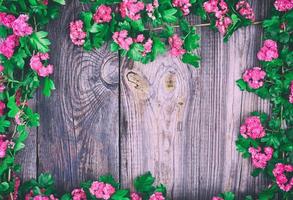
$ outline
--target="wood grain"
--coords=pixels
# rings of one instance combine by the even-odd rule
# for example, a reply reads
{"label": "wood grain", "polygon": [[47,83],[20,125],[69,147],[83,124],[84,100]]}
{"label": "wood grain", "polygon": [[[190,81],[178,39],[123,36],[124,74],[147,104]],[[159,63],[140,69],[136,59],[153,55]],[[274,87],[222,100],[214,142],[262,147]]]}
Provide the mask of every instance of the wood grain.
{"label": "wood grain", "polygon": [[[37,172],[37,128],[31,128],[29,131],[29,136],[26,141],[25,144],[25,148],[16,155],[16,161],[17,163],[22,165],[22,169],[20,175],[24,181],[28,180],[32,178],[36,178]],[[36,98],[32,99],[28,102],[30,107],[36,112]]]}
{"label": "wood grain", "polygon": [[56,180],[58,191],[68,190],[79,185],[80,182],[89,179],[93,179],[108,172],[113,174],[117,179],[119,174],[119,163],[118,98],[118,74],[119,68],[117,55],[109,53],[107,45],[96,51],[85,52],[80,48],[74,46],[69,38],[68,31],[69,22],[77,18],[76,14],[79,12],[81,7],[78,1],[71,1],[62,10],[60,19],[50,24],[49,28],[50,38],[53,42],[50,62],[55,65],[54,79],[56,86],[56,90],[51,97],[47,99],[40,95],[38,99],[38,107],[41,117],[41,125],[38,132],[38,173],[49,171],[52,172]]}
{"label": "wood grain", "polygon": [[[79,48],[73,46],[68,37],[68,25],[71,20],[76,19],[81,7],[77,0],[68,2],[62,10],[60,19],[50,24],[48,30],[52,44],[51,63],[55,65],[54,79],[57,89],[48,100],[38,93],[36,107],[41,116],[41,125],[36,132],[32,132],[26,150],[19,160],[24,163],[24,177],[33,177],[42,172],[51,172],[56,180],[58,191],[70,190],[86,179],[93,179],[99,175],[109,172],[121,181],[123,186],[130,187],[134,177],[149,170],[157,177],[158,181],[167,185],[171,199],[180,200],[209,199],[220,192],[234,190],[239,198],[247,194],[254,194],[266,185],[266,181],[262,177],[253,179],[250,175],[252,168],[250,162],[241,158],[235,148],[234,142],[237,137],[240,123],[252,111],[269,111],[269,104],[246,92],[240,92],[235,83],[245,69],[259,64],[255,55],[261,45],[262,31],[261,26],[253,26],[237,31],[227,44],[223,43],[220,35],[206,27],[197,30],[202,38],[199,54],[202,56],[201,69],[195,69],[182,63],[179,59],[166,55],[147,65],[127,61],[108,51],[106,46],[92,52],[85,52]],[[257,14],[257,21],[265,18],[270,10],[273,0],[267,1],[254,1],[253,6]],[[189,17],[190,22],[199,23],[199,19]]]}
{"label": "wood grain", "polygon": [[[259,25],[247,28],[242,29],[235,33],[228,43],[224,44],[220,35],[206,28],[198,30],[202,37],[201,54],[202,60],[200,69],[194,69],[183,64],[178,59],[164,56],[152,63],[145,65],[124,62],[121,68],[121,78],[122,82],[121,103],[121,175],[123,184],[128,187],[133,178],[147,170],[152,171],[159,181],[167,184],[171,199],[209,199],[213,196],[223,191],[235,190],[239,198],[245,194],[254,193],[264,188],[265,182],[262,178],[254,178],[250,176],[251,166],[249,162],[242,159],[236,151],[235,144],[241,120],[254,110],[269,111],[269,104],[259,99],[254,95],[240,92],[235,83],[241,76],[244,69],[258,64],[255,55],[261,44],[262,29]],[[258,12],[257,18],[265,17],[268,4],[262,2],[253,5]],[[190,20],[196,22],[195,18]]]}

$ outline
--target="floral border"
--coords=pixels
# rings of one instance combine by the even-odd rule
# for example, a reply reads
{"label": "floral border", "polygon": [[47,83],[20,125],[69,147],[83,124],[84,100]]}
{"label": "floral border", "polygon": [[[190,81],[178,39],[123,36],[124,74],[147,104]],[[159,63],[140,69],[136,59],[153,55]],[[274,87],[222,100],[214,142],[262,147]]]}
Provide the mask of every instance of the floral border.
{"label": "floral border", "polygon": [[[58,17],[60,6],[65,4],[65,0],[0,0],[0,78],[0,199],[51,200],[58,200],[54,187],[54,180],[50,174],[41,174],[38,178],[22,183],[18,175],[21,169],[21,165],[15,162],[15,155],[25,147],[24,143],[28,136],[28,128],[39,125],[39,115],[33,112],[27,102],[34,97],[37,89],[41,88],[44,95],[48,97],[55,88],[53,80],[49,77],[53,72],[54,67],[49,62],[49,50],[50,41],[47,37],[48,33],[44,30],[46,25],[52,20]],[[112,51],[116,51],[132,60],[147,63],[153,61],[158,55],[166,52],[169,45],[168,53],[181,59],[185,63],[198,68],[200,59],[194,52],[199,46],[200,37],[196,32],[196,26],[209,26],[223,35],[225,42],[238,28],[256,23],[254,12],[248,2],[243,0],[149,0],[81,0],[81,2],[92,5],[89,10],[81,12],[79,20],[70,23],[70,38],[75,45],[82,46],[86,50],[100,47],[107,42],[111,43],[110,47]],[[293,174],[292,155],[293,147],[293,54],[292,50],[293,10],[293,0],[275,0],[274,5],[273,16],[262,23],[264,29],[265,41],[257,56],[260,61],[261,67],[254,67],[245,71],[241,79],[237,81],[239,88],[244,91],[253,92],[261,98],[270,100],[272,107],[272,111],[270,115],[254,112],[244,122],[240,129],[240,134],[236,143],[237,149],[244,158],[250,158],[254,167],[253,176],[257,176],[262,172],[272,183],[255,197],[260,200],[273,199],[277,196],[281,199],[293,199]],[[92,200],[96,199],[127,200],[168,200],[165,185],[154,185],[155,179],[149,172],[134,179],[135,192],[131,192],[127,189],[122,189],[111,175],[100,176],[97,180],[93,180],[81,183],[80,187],[61,196],[61,200]],[[199,15],[206,24],[192,25],[184,18],[190,14]],[[212,199],[217,200],[235,200],[235,195],[230,192],[225,192]],[[246,196],[245,200],[253,199],[253,196]]]}

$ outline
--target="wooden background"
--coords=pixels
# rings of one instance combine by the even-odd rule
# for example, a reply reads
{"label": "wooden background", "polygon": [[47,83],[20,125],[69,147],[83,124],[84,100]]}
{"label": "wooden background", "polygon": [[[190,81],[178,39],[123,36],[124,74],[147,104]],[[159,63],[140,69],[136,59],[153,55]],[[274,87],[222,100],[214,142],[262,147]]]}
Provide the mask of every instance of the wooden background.
{"label": "wooden background", "polygon": [[[62,10],[61,17],[47,26],[52,42],[51,62],[55,67],[54,79],[57,88],[52,97],[46,98],[39,94],[33,104],[41,116],[41,126],[36,130],[32,130],[26,149],[19,157],[19,161],[24,163],[23,178],[34,177],[41,172],[52,172],[59,192],[77,187],[81,181],[110,172],[126,187],[130,187],[133,178],[149,170],[156,176],[158,181],[167,185],[170,198],[177,200],[190,199],[209,199],[218,192],[234,190],[239,198],[247,194],[254,194],[265,187],[266,181],[261,178],[254,178],[249,175],[252,169],[249,161],[243,159],[236,151],[234,142],[237,137],[240,123],[252,110],[269,111],[269,105],[252,94],[240,92],[235,83],[240,77],[245,68],[259,65],[255,55],[261,46],[262,30],[260,25],[251,26],[237,31],[226,45],[222,41],[222,37],[207,27],[197,29],[202,38],[199,54],[202,58],[201,69],[195,69],[182,63],[176,58],[162,56],[154,62],[147,65],[130,62],[109,51],[107,46],[92,52],[86,52],[71,43],[68,34],[69,22],[77,18],[81,7],[77,0],[67,1],[67,5]],[[260,0],[251,2],[257,14],[257,20],[261,20],[269,15],[273,0]],[[198,19],[190,18],[193,23],[200,23]]]}

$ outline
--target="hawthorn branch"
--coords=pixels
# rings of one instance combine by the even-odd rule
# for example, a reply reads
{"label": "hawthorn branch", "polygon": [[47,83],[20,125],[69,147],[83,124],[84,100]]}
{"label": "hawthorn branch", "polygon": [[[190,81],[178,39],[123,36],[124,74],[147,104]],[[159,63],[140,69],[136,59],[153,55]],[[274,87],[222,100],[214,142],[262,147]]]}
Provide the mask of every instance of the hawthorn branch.
{"label": "hawthorn branch", "polygon": [[[196,27],[207,27],[211,25],[211,23],[204,23],[202,24],[192,24],[189,26]],[[264,21],[256,21],[251,24],[253,25],[258,25],[262,23]],[[158,27],[156,28],[151,29],[153,30],[162,30],[165,28],[163,27]],[[177,24],[175,25],[171,25],[172,28],[179,28],[181,27]],[[149,30],[148,28],[147,30]]]}

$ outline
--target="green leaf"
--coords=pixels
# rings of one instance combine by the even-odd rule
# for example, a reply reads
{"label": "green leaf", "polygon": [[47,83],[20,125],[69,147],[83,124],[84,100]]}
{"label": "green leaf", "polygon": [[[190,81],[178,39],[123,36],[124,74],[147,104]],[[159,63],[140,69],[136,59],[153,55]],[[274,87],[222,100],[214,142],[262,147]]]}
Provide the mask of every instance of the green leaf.
{"label": "green leaf", "polygon": [[129,51],[128,50],[128,54],[129,58],[130,58],[135,61],[139,61],[142,57],[142,53],[144,50],[144,48],[142,44],[134,43],[131,47]]}
{"label": "green leaf", "polygon": [[8,98],[8,100],[7,107],[9,108],[8,117],[14,118],[19,111],[20,110],[16,104],[15,100],[15,96],[12,96]]}
{"label": "green leaf", "polygon": [[189,36],[185,39],[184,43],[184,47],[187,51],[191,51],[199,47],[199,43],[200,37],[198,34],[189,34]]}
{"label": "green leaf", "polygon": [[25,147],[25,144],[21,142],[16,142],[13,150],[14,150],[15,153],[19,152],[21,150]]}
{"label": "green leaf", "polygon": [[117,43],[113,42],[110,44],[110,49],[113,53],[114,52],[119,50],[119,45]]}
{"label": "green leaf", "polygon": [[54,181],[52,175],[48,173],[42,173],[38,178],[38,183],[39,183],[41,187],[45,188],[54,184]]}
{"label": "green leaf", "polygon": [[144,31],[145,29],[144,25],[141,19],[139,20],[138,20],[133,21],[132,19],[130,23],[134,30],[140,31]]}
{"label": "green leaf", "polygon": [[19,51],[18,52],[14,54],[13,59],[17,66],[21,69],[25,68],[24,67],[25,61],[23,60],[27,57],[26,53],[24,49],[19,49]]}
{"label": "green leaf", "polygon": [[224,200],[234,200],[235,198],[235,197],[234,193],[230,192],[226,192],[222,194],[224,195],[223,196]]}
{"label": "green leaf", "polygon": [[199,68],[199,64],[200,58],[196,55],[194,55],[190,53],[185,53],[182,58],[182,61],[187,64],[190,64],[197,68],[198,66]]}
{"label": "green leaf", "polygon": [[141,176],[137,177],[134,181],[134,186],[137,192],[144,193],[152,193],[154,190],[155,189],[153,185],[155,180],[155,179],[150,172],[147,172],[147,173]]}
{"label": "green leaf", "polygon": [[46,38],[48,34],[47,32],[43,31],[38,31],[40,32],[36,32],[31,35],[30,40],[31,44],[33,47],[34,48],[39,51],[44,53],[49,51],[49,45],[51,44],[49,40],[49,39]]}
{"label": "green leaf", "polygon": [[155,37],[153,39],[153,46],[152,50],[154,57],[154,58],[159,54],[161,54],[165,53],[166,49],[165,45],[159,38]]}
{"label": "green leaf", "polygon": [[63,195],[62,196],[60,200],[72,200],[71,195],[68,193],[67,193]]}
{"label": "green leaf", "polygon": [[127,197],[129,193],[129,191],[127,190],[117,190],[111,197],[112,200],[129,200],[129,198]]}
{"label": "green leaf", "polygon": [[177,11],[178,10],[174,8],[170,8],[172,9],[165,10],[162,12],[162,16],[164,21],[171,23],[175,22],[177,21],[177,17],[173,15],[175,15]]}
{"label": "green leaf", "polygon": [[119,189],[120,185],[120,184],[116,182],[116,181],[112,175],[103,175],[105,176],[100,176],[99,179],[100,182],[107,183],[111,185],[117,189]]}
{"label": "green leaf", "polygon": [[49,96],[51,95],[51,91],[54,90],[55,90],[55,86],[53,80],[52,80],[48,77],[46,77],[44,81],[43,94],[48,97]]}
{"label": "green leaf", "polygon": [[65,3],[66,5],[65,0],[53,0],[53,1],[62,5],[65,5]]}
{"label": "green leaf", "polygon": [[237,86],[238,86],[241,91],[247,90],[247,83],[242,79],[240,79],[236,81]]}
{"label": "green leaf", "polygon": [[6,120],[7,119],[3,116],[1,117],[0,118],[0,133],[2,133],[6,132],[6,128],[10,127],[10,121]]}
{"label": "green leaf", "polygon": [[6,192],[9,188],[9,183],[7,182],[1,182],[0,185],[0,190],[1,194],[2,192]]}
{"label": "green leaf", "polygon": [[91,21],[92,23],[92,13],[90,12],[81,12],[80,16],[81,16],[82,21],[84,22],[85,28],[85,29],[88,33],[92,28]]}

